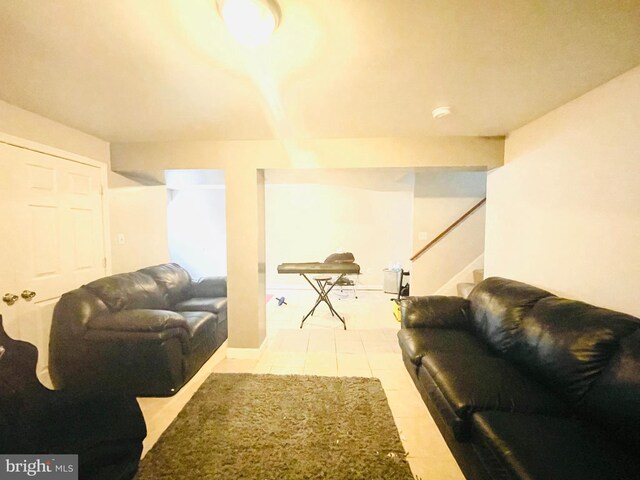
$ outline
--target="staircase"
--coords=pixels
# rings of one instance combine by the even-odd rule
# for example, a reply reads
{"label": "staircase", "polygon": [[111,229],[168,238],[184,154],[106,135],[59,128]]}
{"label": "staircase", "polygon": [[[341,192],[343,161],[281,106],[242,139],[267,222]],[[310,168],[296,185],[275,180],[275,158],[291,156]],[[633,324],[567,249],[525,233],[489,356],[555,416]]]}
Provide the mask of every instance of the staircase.
{"label": "staircase", "polygon": [[458,295],[466,299],[469,295],[475,286],[479,283],[484,279],[484,269],[477,269],[473,271],[473,283],[468,282],[462,283],[457,283],[457,289]]}
{"label": "staircase", "polygon": [[[473,269],[473,283],[455,283],[459,280],[468,279],[472,268],[481,264],[471,265],[479,260],[484,255],[482,254],[460,272],[439,288],[435,295],[451,295],[457,290],[458,295],[466,298],[477,283],[481,282],[484,277],[484,269]],[[486,203],[486,197],[482,199],[423,247],[410,258],[411,262],[415,262],[419,258],[426,252],[440,241]]]}

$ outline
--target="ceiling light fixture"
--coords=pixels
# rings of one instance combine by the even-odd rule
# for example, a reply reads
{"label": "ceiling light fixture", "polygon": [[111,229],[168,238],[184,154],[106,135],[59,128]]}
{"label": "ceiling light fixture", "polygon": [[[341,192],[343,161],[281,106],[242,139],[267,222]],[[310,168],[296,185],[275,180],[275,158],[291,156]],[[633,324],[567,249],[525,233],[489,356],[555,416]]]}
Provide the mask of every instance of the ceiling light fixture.
{"label": "ceiling light fixture", "polygon": [[281,13],[279,6],[275,0],[217,0],[218,11],[230,33],[240,44],[251,46],[256,46],[265,43],[279,24]]}
{"label": "ceiling light fixture", "polygon": [[451,114],[451,108],[448,106],[442,106],[436,108],[432,111],[432,115],[434,119],[439,119],[447,116]]}

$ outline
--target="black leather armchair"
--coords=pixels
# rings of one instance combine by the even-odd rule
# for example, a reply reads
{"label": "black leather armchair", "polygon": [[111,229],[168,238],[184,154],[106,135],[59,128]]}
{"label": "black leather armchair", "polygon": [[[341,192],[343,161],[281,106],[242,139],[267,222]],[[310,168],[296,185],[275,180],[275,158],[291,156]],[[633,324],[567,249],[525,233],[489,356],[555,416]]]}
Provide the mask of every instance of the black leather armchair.
{"label": "black leather armchair", "polygon": [[79,478],[97,480],[127,480],[133,478],[138,466],[146,432],[145,422],[137,402],[133,396],[119,395],[77,395],[70,392],[49,390],[38,381],[35,372],[38,352],[34,346],[26,342],[14,340],[7,336],[2,327],[2,318],[0,315],[0,453],[8,454],[77,454],[79,462]]}
{"label": "black leather armchair", "polygon": [[56,388],[123,392],[137,396],[167,396],[175,394],[198,370],[227,337],[226,278],[206,278],[193,282],[187,271],[176,264],[164,264],[129,273],[115,275],[97,280],[63,295],[54,310],[50,340],[50,373]]}
{"label": "black leather armchair", "polygon": [[405,364],[442,434],[468,479],[586,480],[640,479],[640,461],[637,454],[640,448],[640,320],[631,316],[555,296],[548,292],[519,282],[494,277],[481,282],[472,292],[468,300],[456,297],[409,297],[401,302],[402,328],[398,334]]}

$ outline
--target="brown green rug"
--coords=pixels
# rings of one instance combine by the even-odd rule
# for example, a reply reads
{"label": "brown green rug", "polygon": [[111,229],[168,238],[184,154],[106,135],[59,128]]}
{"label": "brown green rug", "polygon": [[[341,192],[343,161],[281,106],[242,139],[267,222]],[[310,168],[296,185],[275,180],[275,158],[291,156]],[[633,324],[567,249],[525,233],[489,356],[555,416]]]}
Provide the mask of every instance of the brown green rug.
{"label": "brown green rug", "polygon": [[271,479],[392,480],[413,478],[381,384],[377,379],[324,377],[291,375],[212,374],[197,392],[142,461],[136,478],[140,480],[219,479]]}

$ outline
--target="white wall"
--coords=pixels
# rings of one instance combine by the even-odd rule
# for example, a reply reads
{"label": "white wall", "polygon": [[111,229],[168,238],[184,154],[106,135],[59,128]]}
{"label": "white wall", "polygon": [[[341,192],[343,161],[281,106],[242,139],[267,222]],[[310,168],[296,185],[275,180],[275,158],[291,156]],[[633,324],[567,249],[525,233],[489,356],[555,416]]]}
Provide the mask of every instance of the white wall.
{"label": "white wall", "polygon": [[175,190],[169,190],[170,194],[167,212],[169,247],[171,260],[183,266],[195,278],[226,275],[227,271],[225,192],[223,188],[212,189],[200,188],[186,188]]}
{"label": "white wall", "polygon": [[268,289],[289,286],[308,286],[303,278],[297,275],[278,275],[277,265],[284,262],[303,262],[322,261],[337,249],[352,252],[361,268],[359,283],[365,287],[381,288],[383,281],[383,269],[393,262],[400,262],[407,266],[411,247],[411,213],[412,193],[410,189],[385,191],[344,185],[318,184],[266,184],[266,279]]}
{"label": "white wall", "polygon": [[474,277],[474,271],[479,270],[484,268],[484,254],[483,253],[460,271],[459,273],[454,276],[434,293],[435,295],[454,296],[458,296],[458,285],[462,283],[476,283]]}
{"label": "white wall", "polygon": [[169,258],[167,235],[167,189],[163,186],[133,186],[135,187],[113,188],[108,191],[110,213],[111,231],[112,273],[130,272],[145,267],[168,262]]}
{"label": "white wall", "polygon": [[640,135],[640,66],[512,133],[506,141],[506,165],[490,174],[488,182],[488,202],[485,264],[487,276],[495,275],[516,279],[548,289],[555,293],[640,316]]}
{"label": "white wall", "polygon": [[[413,216],[412,253],[416,252],[437,236],[482,199],[486,193],[486,171],[436,170],[428,171],[423,171],[416,174],[413,204]],[[411,264],[410,289],[412,295],[432,295],[440,289],[482,254],[484,250],[485,222],[485,208],[481,207],[440,241]]]}

